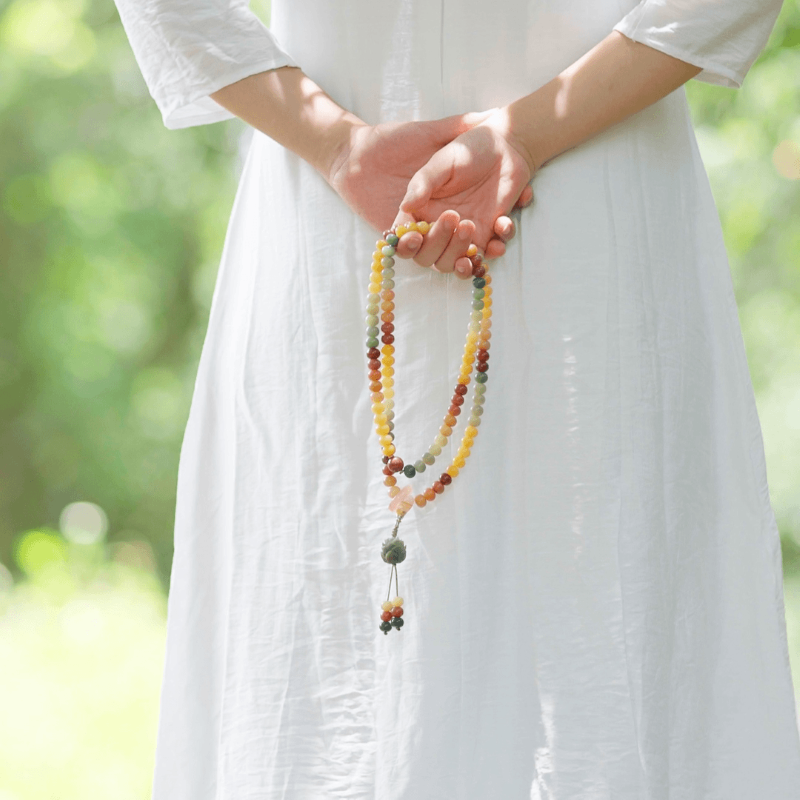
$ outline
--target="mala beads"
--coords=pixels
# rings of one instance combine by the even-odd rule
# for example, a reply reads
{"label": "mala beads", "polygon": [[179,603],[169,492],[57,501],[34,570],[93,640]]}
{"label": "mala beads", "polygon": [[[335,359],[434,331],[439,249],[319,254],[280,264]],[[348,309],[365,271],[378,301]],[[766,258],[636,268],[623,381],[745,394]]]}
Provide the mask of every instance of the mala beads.
{"label": "mala beads", "polygon": [[[397,565],[406,558],[405,543],[396,537],[400,522],[413,505],[423,508],[442,494],[465,466],[480,425],[485,399],[491,332],[491,278],[486,264],[473,244],[466,253],[472,264],[472,309],[460,368],[450,406],[432,443],[419,459],[406,461],[396,452],[394,428],[394,263],[395,248],[404,234],[411,231],[427,234],[431,224],[423,221],[403,224],[387,231],[377,243],[373,256],[366,312],[368,373],[375,427],[381,448],[384,480],[390,499],[388,509],[397,515],[392,535],[382,543],[381,558],[391,565],[389,588],[394,575],[396,596],[381,603],[381,629],[386,635],[393,627],[400,631],[403,624],[403,598],[398,595]],[[462,412],[473,370],[475,378],[470,414],[458,451],[444,471],[424,490],[415,495],[410,482],[400,488],[397,477],[402,476],[410,480],[422,475],[442,454]]]}

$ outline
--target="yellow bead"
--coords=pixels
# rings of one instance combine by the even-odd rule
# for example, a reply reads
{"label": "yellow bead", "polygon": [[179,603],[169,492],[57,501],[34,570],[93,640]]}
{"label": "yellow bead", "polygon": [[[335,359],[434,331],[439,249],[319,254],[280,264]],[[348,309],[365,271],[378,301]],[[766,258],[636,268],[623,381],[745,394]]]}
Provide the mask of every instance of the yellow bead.
{"label": "yellow bead", "polygon": [[376,431],[379,435],[384,436],[389,434],[391,430],[387,424],[377,425]]}
{"label": "yellow bead", "polygon": [[425,221],[421,221],[417,223],[417,229],[421,234],[425,235],[429,231],[431,226],[429,222]]}
{"label": "yellow bead", "polygon": [[392,439],[389,435],[385,435],[380,437],[379,441],[382,446],[387,446],[392,443]]}
{"label": "yellow bead", "polygon": [[416,505],[420,507],[424,507],[427,502],[425,496],[421,494],[419,495],[418,495],[414,498]]}
{"label": "yellow bead", "polygon": [[377,402],[372,405],[372,410],[375,415],[380,414],[385,411],[385,407],[383,403]]}
{"label": "yellow bead", "polygon": [[387,246],[388,243],[384,240],[382,239],[377,241],[376,246],[376,251],[381,251],[383,247]]}
{"label": "yellow bead", "polygon": [[469,342],[465,347],[465,349],[466,353],[471,355],[475,353],[477,349],[477,345],[473,342]]}
{"label": "yellow bead", "polygon": [[454,459],[453,464],[457,467],[462,469],[465,465],[465,460],[462,456],[458,456]]}
{"label": "yellow bead", "polygon": [[407,225],[399,225],[396,230],[396,234],[398,237],[402,237],[405,233],[407,233],[409,229]]}
{"label": "yellow bead", "polygon": [[401,490],[400,487],[396,486],[391,486],[388,493],[391,498],[393,498],[398,494],[399,494]]}
{"label": "yellow bead", "polygon": [[471,258],[475,256],[476,255],[478,251],[476,245],[472,244],[471,244],[468,249],[466,253],[467,256]]}
{"label": "yellow bead", "polygon": [[406,225],[408,231],[417,231],[418,227],[416,221],[412,221],[408,223]]}
{"label": "yellow bead", "polygon": [[449,465],[446,470],[446,471],[451,477],[455,478],[459,473],[459,468],[453,464]]}
{"label": "yellow bead", "polygon": [[478,333],[474,331],[469,331],[466,338],[466,344],[474,344],[478,338]]}
{"label": "yellow bead", "polygon": [[390,601],[386,601],[381,604],[382,611],[390,611],[393,606],[391,602]]}
{"label": "yellow bead", "polygon": [[475,356],[467,353],[463,357],[463,363],[466,365],[470,365],[474,364],[475,360]]}
{"label": "yellow bead", "polygon": [[489,297],[491,296],[493,291],[491,287],[487,286],[484,289],[484,299]]}
{"label": "yellow bead", "polygon": [[458,383],[464,385],[468,385],[470,381],[470,379],[469,375],[467,375],[461,374],[457,380]]}
{"label": "yellow bead", "polygon": [[394,383],[394,382],[393,378],[389,377],[384,377],[382,383],[385,388],[389,388],[393,387]]}
{"label": "yellow bead", "polygon": [[386,366],[390,366],[394,364],[396,362],[395,361],[394,357],[390,355],[387,355],[382,358],[382,364]]}
{"label": "yellow bead", "polygon": [[383,447],[383,454],[389,456],[391,456],[395,454],[396,450],[395,446],[392,444]]}
{"label": "yellow bead", "polygon": [[402,607],[404,602],[403,598],[399,596],[396,596],[391,602],[394,607]]}
{"label": "yellow bead", "polygon": [[390,366],[382,365],[381,370],[382,375],[386,377],[390,377],[394,375],[394,369]]}
{"label": "yellow bead", "polygon": [[390,345],[386,344],[388,345],[383,345],[382,349],[381,347],[381,352],[385,355],[393,355],[395,351],[394,345]]}
{"label": "yellow bead", "polygon": [[484,275],[485,285],[486,286],[488,287],[491,283],[491,277],[488,273]]}
{"label": "yellow bead", "polygon": [[390,399],[394,397],[394,389],[392,388],[385,388],[383,394],[386,399]]}
{"label": "yellow bead", "polygon": [[375,421],[376,425],[382,425],[387,423],[388,419],[385,414],[381,413],[375,414]]}
{"label": "yellow bead", "polygon": [[492,302],[491,298],[485,298],[484,301],[484,311],[488,308],[492,308]]}
{"label": "yellow bead", "polygon": [[465,435],[468,435],[473,438],[477,435],[478,431],[477,427],[470,425],[468,425],[465,430]]}
{"label": "yellow bead", "polygon": [[374,283],[370,283],[369,287],[368,288],[370,294],[376,294],[380,293],[381,289],[381,288],[380,284]]}

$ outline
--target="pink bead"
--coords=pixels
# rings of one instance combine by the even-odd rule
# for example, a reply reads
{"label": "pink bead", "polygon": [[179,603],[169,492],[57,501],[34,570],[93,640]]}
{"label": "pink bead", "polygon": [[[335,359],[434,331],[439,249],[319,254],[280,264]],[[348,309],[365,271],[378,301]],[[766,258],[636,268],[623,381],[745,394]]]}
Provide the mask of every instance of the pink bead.
{"label": "pink bead", "polygon": [[400,505],[408,505],[410,508],[410,503],[413,503],[413,493],[410,485],[406,485],[391,501],[389,505],[389,510],[394,512],[399,510]]}

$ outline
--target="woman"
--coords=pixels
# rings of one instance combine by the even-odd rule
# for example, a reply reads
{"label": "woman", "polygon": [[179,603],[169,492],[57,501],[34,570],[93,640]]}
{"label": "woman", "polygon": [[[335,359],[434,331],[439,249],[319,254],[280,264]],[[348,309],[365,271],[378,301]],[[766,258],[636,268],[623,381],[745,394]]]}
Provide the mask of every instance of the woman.
{"label": "woman", "polygon": [[[741,798],[797,799],[800,750],[787,652],[779,539],[767,489],[762,442],[718,217],[694,136],[682,83],[692,78],[736,88],[763,47],[779,11],[779,0],[613,0],[476,2],[275,0],[270,32],[242,4],[223,0],[117,0],[123,23],[166,126],[176,128],[240,116],[256,128],[234,205],[181,458],[167,644],[154,788],[154,800],[362,800],[611,800]],[[388,574],[379,549],[391,528],[365,373],[363,310],[374,234],[406,218],[436,221],[428,236],[404,235],[396,268],[396,434],[407,454],[426,452],[453,387],[473,289],[461,271],[470,240],[494,258],[491,375],[480,433],[466,467],[434,503],[410,511],[401,528],[409,555],[398,571],[406,625],[386,636],[377,627]],[[452,437],[435,469],[456,454]]]}

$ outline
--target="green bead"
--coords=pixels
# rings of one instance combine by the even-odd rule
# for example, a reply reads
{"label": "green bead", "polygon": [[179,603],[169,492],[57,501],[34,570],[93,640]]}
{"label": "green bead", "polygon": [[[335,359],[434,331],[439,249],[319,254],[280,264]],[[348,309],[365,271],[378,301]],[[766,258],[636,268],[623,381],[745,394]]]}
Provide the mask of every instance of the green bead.
{"label": "green bead", "polygon": [[377,313],[379,309],[379,305],[371,303],[366,306],[366,312],[371,315],[376,315],[376,321],[377,319]]}
{"label": "green bead", "polygon": [[416,475],[416,471],[415,467],[411,464],[406,464],[403,468],[403,472],[407,478],[412,478]]}
{"label": "green bead", "polygon": [[371,326],[367,328],[366,333],[368,337],[377,337],[379,333],[379,328],[376,326]]}
{"label": "green bead", "polygon": [[422,473],[426,470],[426,465],[422,459],[420,459],[414,463],[414,467],[417,473]]}
{"label": "green bead", "polygon": [[[381,260],[381,264],[384,269],[391,268],[395,265],[394,259],[390,257],[385,257]],[[384,274],[385,276],[385,271]]]}
{"label": "green bead", "polygon": [[472,332],[476,333],[480,331],[481,326],[479,321],[472,320],[469,324],[468,329]]}
{"label": "green bead", "polygon": [[485,292],[483,289],[475,289],[473,292],[473,299],[476,300],[481,300],[484,298]]}
{"label": "green bead", "polygon": [[482,407],[482,405],[485,401],[485,396],[480,394],[475,394],[472,401],[473,403],[473,407]]}
{"label": "green bead", "polygon": [[393,617],[390,623],[390,625],[394,627],[399,630],[404,625],[404,621],[403,617]]}
{"label": "green bead", "polygon": [[488,379],[488,373],[484,372],[480,372],[475,375],[475,380],[480,384],[486,383]]}
{"label": "green bead", "polygon": [[395,270],[392,268],[388,268],[390,269],[385,269],[382,274],[383,278],[386,279],[393,279],[395,276]]}
{"label": "green bead", "polygon": [[432,465],[435,461],[435,457],[430,452],[426,452],[422,457],[423,462],[428,465]]}
{"label": "green bead", "polygon": [[394,256],[396,252],[394,246],[387,245],[382,248],[382,255],[385,257],[390,257]]}
{"label": "green bead", "polygon": [[478,289],[483,289],[486,283],[485,278],[474,277],[472,282],[474,287]]}
{"label": "green bead", "polygon": [[378,319],[377,315],[369,314],[365,319],[366,325],[370,327],[377,325]]}
{"label": "green bead", "polygon": [[378,347],[380,341],[375,337],[369,337],[366,341],[366,345],[368,349]]}
{"label": "green bead", "polygon": [[473,309],[477,310],[481,310],[484,308],[484,304],[483,300],[478,299],[480,300],[477,300],[473,301]]}
{"label": "green bead", "polygon": [[469,424],[473,426],[473,427],[477,427],[480,425],[481,421],[480,417],[475,415],[472,415],[469,420]]}
{"label": "green bead", "polygon": [[374,293],[370,293],[368,296],[368,303],[371,304],[375,304],[375,305],[379,304],[381,299],[380,294]]}
{"label": "green bead", "polygon": [[483,317],[481,311],[477,310],[473,310],[471,313],[471,318],[473,322],[480,323]]}
{"label": "green bead", "polygon": [[394,280],[390,279],[385,279],[382,284],[382,288],[385,290],[389,289],[393,289],[395,287],[395,283]]}
{"label": "green bead", "polygon": [[382,621],[380,625],[380,630],[382,630],[386,636],[388,633],[392,628],[392,624],[388,621]]}
{"label": "green bead", "polygon": [[432,456],[436,457],[440,455],[442,451],[442,447],[435,443],[429,447],[429,452]]}
{"label": "green bead", "polygon": [[476,395],[480,396],[484,395],[486,391],[486,386],[484,385],[478,384],[474,387],[474,391]]}
{"label": "green bead", "polygon": [[475,415],[480,416],[484,413],[484,409],[482,405],[474,405],[470,413],[474,416]]}
{"label": "green bead", "polygon": [[[437,434],[434,440],[435,444],[439,446],[440,448],[444,446],[447,442],[447,437],[440,433],[441,434]],[[432,452],[432,448],[428,448],[431,450]]]}
{"label": "green bead", "polygon": [[387,421],[391,422],[394,418],[395,414],[392,410],[388,410],[384,412],[385,417],[386,415]]}
{"label": "green bead", "polygon": [[399,237],[395,234],[390,234],[386,239],[387,244],[395,248],[399,242]]}

